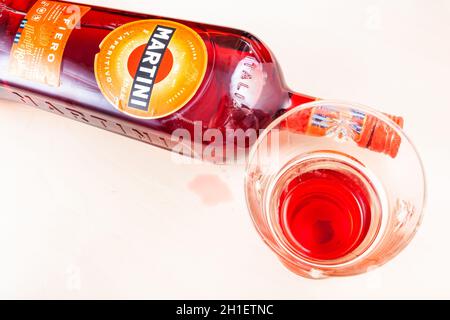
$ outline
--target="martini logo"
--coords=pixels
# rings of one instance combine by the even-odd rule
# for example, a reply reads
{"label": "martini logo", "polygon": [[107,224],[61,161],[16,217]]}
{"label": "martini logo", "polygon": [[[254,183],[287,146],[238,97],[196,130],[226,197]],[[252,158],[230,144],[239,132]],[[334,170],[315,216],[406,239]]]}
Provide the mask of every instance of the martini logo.
{"label": "martini logo", "polygon": [[152,93],[153,86],[155,82],[161,63],[171,40],[176,29],[158,25],[151,37],[145,51],[140,61],[134,80],[132,87],[128,107],[135,108],[141,110],[148,111],[148,107]]}
{"label": "martini logo", "polygon": [[176,22],[165,20],[141,20],[124,25],[112,31],[102,42],[95,60],[95,73],[98,86],[104,96],[115,109],[132,117],[143,119],[158,119],[170,116],[188,104],[202,85],[208,67],[208,52],[204,41],[197,32],[185,25]]}

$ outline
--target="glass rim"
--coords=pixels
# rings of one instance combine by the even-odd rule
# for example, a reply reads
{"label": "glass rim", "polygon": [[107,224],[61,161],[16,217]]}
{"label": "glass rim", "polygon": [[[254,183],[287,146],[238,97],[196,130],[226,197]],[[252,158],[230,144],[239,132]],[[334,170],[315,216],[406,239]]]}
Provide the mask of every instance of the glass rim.
{"label": "glass rim", "polygon": [[339,107],[351,107],[354,109],[361,110],[368,114],[370,114],[380,119],[392,127],[408,144],[412,148],[420,166],[423,179],[423,185],[424,195],[422,201],[423,204],[422,209],[423,212],[427,206],[428,194],[428,185],[424,163],[416,146],[404,129],[383,113],[375,109],[359,103],[340,100],[326,99],[328,100],[318,100],[298,105],[272,121],[263,131],[259,136],[251,148],[248,158],[245,171],[245,185],[247,185],[248,179],[247,173],[249,172],[253,161],[258,152],[259,147],[266,137],[268,133],[278,126],[286,119],[302,110],[325,105],[331,105]]}

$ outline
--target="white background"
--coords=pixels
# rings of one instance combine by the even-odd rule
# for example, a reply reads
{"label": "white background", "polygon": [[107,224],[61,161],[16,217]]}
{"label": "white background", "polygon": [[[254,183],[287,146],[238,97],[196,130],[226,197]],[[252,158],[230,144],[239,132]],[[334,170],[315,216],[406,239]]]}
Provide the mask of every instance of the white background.
{"label": "white background", "polygon": [[[396,259],[375,272],[357,277],[316,281],[300,278],[287,271],[259,238],[251,223],[246,207],[243,190],[243,168],[202,165],[174,165],[170,154],[147,145],[19,104],[0,102],[0,298],[266,298],[270,299],[339,298],[450,298],[450,233],[449,186],[450,144],[448,136],[450,113],[450,1],[312,0],[308,1],[192,0],[107,0],[87,0],[82,2],[234,27],[250,31],[264,40],[277,56],[289,85],[294,89],[317,96],[359,102],[406,118],[406,129],[422,154],[428,176],[429,199],[423,226],[411,245]],[[224,183],[221,189],[230,191],[224,202],[213,205],[204,203],[199,195],[209,190],[192,190],[192,181],[206,175]]]}

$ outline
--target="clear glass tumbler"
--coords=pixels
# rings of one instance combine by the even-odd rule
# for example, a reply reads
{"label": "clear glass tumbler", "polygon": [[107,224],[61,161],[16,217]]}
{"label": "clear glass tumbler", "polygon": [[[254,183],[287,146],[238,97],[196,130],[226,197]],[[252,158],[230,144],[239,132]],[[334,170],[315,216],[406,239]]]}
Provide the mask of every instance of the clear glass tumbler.
{"label": "clear glass tumbler", "polygon": [[296,107],[279,118],[262,134],[254,147],[249,159],[246,181],[246,194],[248,206],[255,225],[262,238],[288,268],[301,276],[317,279],[333,276],[348,276],[362,273],[384,264],[398,254],[412,239],[420,225],[426,196],[425,177],[422,163],[415,148],[403,131],[401,119],[386,116],[364,106],[334,101],[319,101]]}

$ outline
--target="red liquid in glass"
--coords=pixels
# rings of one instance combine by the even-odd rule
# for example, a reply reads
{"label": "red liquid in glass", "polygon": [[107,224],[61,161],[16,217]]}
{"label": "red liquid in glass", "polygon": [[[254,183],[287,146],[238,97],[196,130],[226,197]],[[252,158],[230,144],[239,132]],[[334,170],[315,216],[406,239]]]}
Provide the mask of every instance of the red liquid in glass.
{"label": "red liquid in glass", "polygon": [[323,169],[304,173],[293,180],[284,191],[280,200],[280,219],[283,232],[287,239],[302,256],[314,260],[333,260],[341,258],[352,252],[363,242],[367,235],[371,220],[371,212],[368,192],[357,178],[339,171]]}

